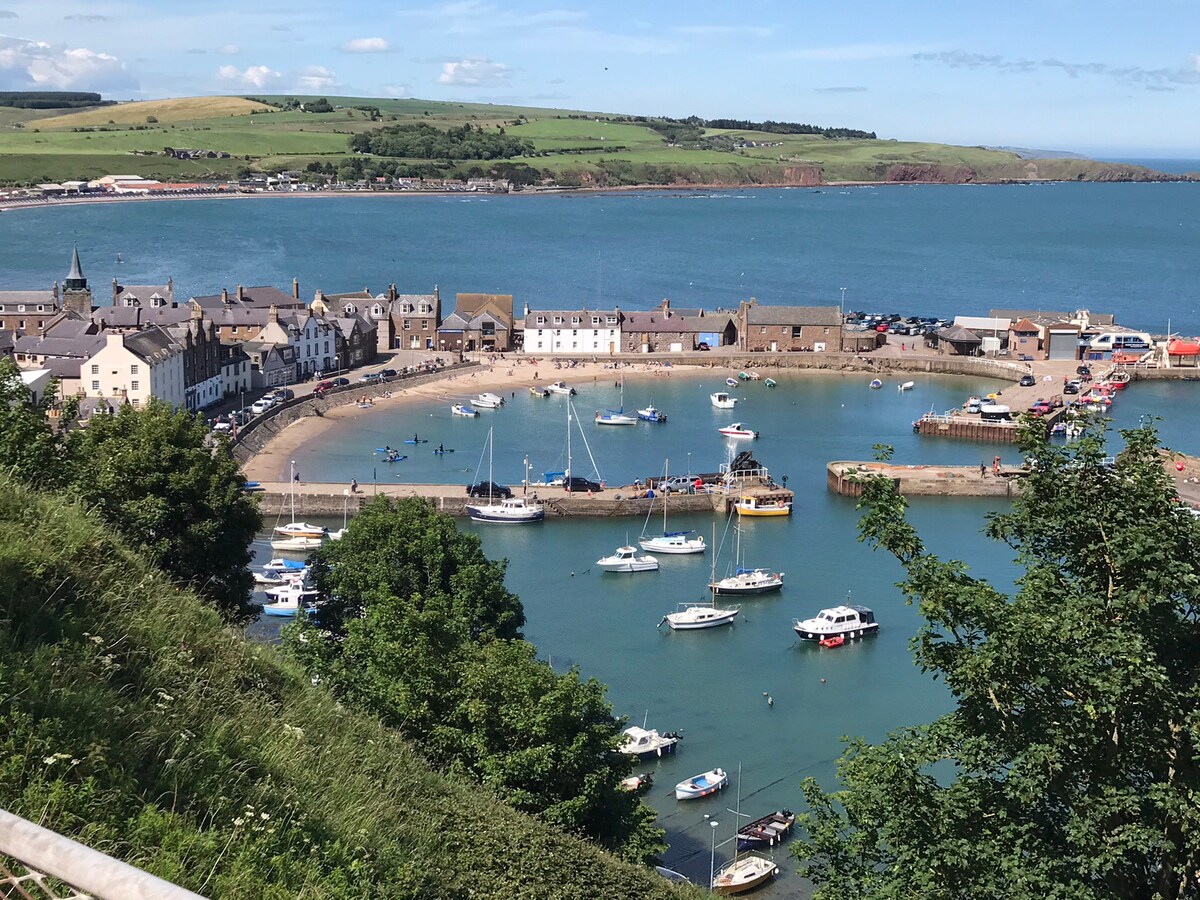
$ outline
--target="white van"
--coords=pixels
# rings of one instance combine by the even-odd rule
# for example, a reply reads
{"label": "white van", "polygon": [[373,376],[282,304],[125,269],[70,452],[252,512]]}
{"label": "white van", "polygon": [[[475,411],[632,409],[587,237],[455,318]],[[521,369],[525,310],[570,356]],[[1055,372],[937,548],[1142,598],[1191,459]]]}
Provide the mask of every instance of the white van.
{"label": "white van", "polygon": [[1091,339],[1088,346],[1090,350],[1122,352],[1148,351],[1152,345],[1151,336],[1147,333],[1121,332],[1102,333]]}

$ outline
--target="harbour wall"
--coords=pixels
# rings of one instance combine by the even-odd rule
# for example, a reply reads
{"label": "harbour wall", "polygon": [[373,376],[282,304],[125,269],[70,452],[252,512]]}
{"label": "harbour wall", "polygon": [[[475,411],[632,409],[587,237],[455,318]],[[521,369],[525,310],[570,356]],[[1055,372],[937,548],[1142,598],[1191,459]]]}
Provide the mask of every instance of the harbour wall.
{"label": "harbour wall", "polygon": [[901,465],[885,463],[856,461],[834,461],[827,464],[827,485],[830,491],[844,496],[855,497],[861,496],[864,479],[870,476],[881,476],[891,479],[904,496],[1014,497],[1020,492],[1023,473],[1018,467],[1000,466],[1000,475],[994,475],[990,466],[982,476],[978,467],[929,465]]}
{"label": "harbour wall", "polygon": [[673,366],[695,366],[739,370],[762,369],[795,369],[833,372],[865,372],[880,375],[900,372],[917,374],[966,375],[1015,381],[1030,371],[1026,363],[956,356],[929,356],[922,354],[894,357],[836,352],[808,352],[786,353],[699,353],[682,356],[678,354],[624,354],[619,357],[622,362],[668,362]]}

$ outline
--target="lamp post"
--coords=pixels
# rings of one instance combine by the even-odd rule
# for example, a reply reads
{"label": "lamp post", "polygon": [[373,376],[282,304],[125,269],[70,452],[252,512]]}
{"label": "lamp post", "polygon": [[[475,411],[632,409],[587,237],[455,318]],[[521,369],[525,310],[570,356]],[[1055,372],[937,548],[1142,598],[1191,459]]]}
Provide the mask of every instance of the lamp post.
{"label": "lamp post", "polygon": [[[711,832],[710,863],[710,876],[709,885],[711,890],[715,877],[715,846],[716,830],[719,823],[715,820],[710,820]],[[705,815],[705,819],[709,819],[709,815]]]}
{"label": "lamp post", "polygon": [[689,451],[687,454],[687,473],[690,480],[690,458],[691,454]]}
{"label": "lamp post", "polygon": [[841,296],[839,310],[840,315],[839,328],[839,352],[844,352],[844,334],[845,322],[844,311],[846,287],[840,287]]}
{"label": "lamp post", "polygon": [[523,494],[528,494],[529,472],[529,462],[527,454],[524,458],[524,467],[525,473],[523,490]]}

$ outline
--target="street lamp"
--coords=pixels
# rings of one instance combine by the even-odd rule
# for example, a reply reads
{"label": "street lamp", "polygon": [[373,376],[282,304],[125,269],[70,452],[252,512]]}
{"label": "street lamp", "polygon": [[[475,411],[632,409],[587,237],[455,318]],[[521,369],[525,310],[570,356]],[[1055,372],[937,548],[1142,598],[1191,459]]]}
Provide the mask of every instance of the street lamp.
{"label": "street lamp", "polygon": [[841,296],[839,310],[840,314],[839,329],[839,352],[844,352],[844,346],[845,318],[844,311],[846,287],[840,287]]}
{"label": "street lamp", "polygon": [[[710,883],[710,890],[715,880],[715,846],[716,830],[719,823],[715,820],[710,820],[712,839],[711,837],[710,860]],[[705,819],[710,818],[706,814]]]}
{"label": "street lamp", "polygon": [[690,458],[691,454],[689,451],[687,454],[687,473],[690,480]]}

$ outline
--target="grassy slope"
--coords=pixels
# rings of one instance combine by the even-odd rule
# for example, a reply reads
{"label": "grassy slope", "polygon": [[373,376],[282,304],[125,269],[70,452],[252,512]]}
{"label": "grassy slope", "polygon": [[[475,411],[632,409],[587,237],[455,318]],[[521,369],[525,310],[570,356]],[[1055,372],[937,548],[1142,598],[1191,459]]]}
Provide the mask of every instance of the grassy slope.
{"label": "grassy slope", "polygon": [[211,897],[336,897],[509,898],[702,896],[697,890],[673,888],[648,870],[633,867],[505,807],[478,787],[434,775],[402,741],[370,719],[342,710],[274,648],[249,643],[227,629],[191,595],[178,591],[77,507],[0,479],[0,746],[0,805]]}
{"label": "grassy slope", "polygon": [[[804,170],[819,171],[824,181],[883,181],[895,165],[930,166],[930,177],[959,177],[967,168],[981,181],[1032,177],[1093,178],[1116,172],[1132,173],[1088,160],[1055,161],[1032,169],[1012,153],[937,144],[891,141],[828,140],[820,137],[721,130],[710,131],[779,146],[748,147],[735,153],[668,147],[654,130],[637,124],[603,121],[604,115],[540,108],[420,100],[329,97],[338,110],[327,114],[269,111],[244,98],[205,97],[127,104],[58,116],[0,112],[0,182],[33,182],[125,172],[166,177],[229,177],[241,166],[302,168],[311,161],[339,162],[348,157],[347,135],[384,125],[423,121],[442,127],[470,124],[486,128],[505,127],[510,134],[529,140],[542,155],[518,160],[552,173],[614,184],[679,182],[782,183]],[[200,147],[228,152],[238,158],[180,167],[162,157],[135,157],[131,151],[161,152],[164,146]],[[377,106],[385,120],[376,123],[354,106]],[[160,122],[146,131],[129,130],[153,114]],[[78,127],[117,127],[115,131],[83,133],[69,131]],[[466,161],[458,166],[460,173],[478,164]]]}

